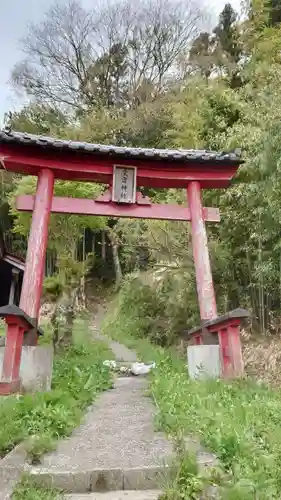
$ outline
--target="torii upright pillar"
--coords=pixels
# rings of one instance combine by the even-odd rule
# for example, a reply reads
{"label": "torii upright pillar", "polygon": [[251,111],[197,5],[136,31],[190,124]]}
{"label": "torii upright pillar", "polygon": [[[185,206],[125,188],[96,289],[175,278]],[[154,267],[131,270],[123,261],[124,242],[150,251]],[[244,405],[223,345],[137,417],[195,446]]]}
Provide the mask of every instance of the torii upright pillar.
{"label": "torii upright pillar", "polygon": [[53,196],[54,182],[54,173],[48,169],[42,169],[38,177],[37,187],[32,218],[30,233],[28,243],[28,247],[24,277],[20,301],[20,307],[28,316],[36,321],[38,320],[43,280],[44,276],[45,261],[48,238],[48,227],[50,216]]}
{"label": "torii upright pillar", "polygon": [[195,267],[198,299],[200,312],[200,316],[202,324],[195,333],[194,337],[196,344],[202,344],[204,324],[209,326],[205,329],[210,332],[217,330],[220,349],[220,356],[222,376],[226,378],[236,376],[241,376],[244,370],[239,328],[240,320],[243,316],[247,316],[246,311],[241,311],[241,318],[237,315],[230,315],[227,319],[224,317],[218,318],[216,301],[209,254],[208,249],[208,244],[201,197],[201,188],[199,182],[194,181],[188,184],[188,202],[190,211],[193,255]]}
{"label": "torii upright pillar", "polygon": [[200,313],[201,320],[204,321],[214,319],[217,315],[217,308],[210,262],[206,229],[203,214],[203,209],[201,199],[201,190],[199,182],[190,182],[188,186],[188,201],[191,217],[192,244],[194,261],[196,274],[197,290]]}
{"label": "torii upright pillar", "polygon": [[[54,176],[53,172],[47,169],[43,169],[39,174],[32,218],[24,276],[19,309],[14,306],[8,306],[7,311],[3,313],[7,324],[6,344],[4,354],[3,365],[0,386],[0,395],[7,394],[18,391],[20,387],[20,380],[19,376],[22,348],[23,343],[31,345],[36,345],[37,341],[37,326],[44,273],[46,251],[48,236],[48,227],[52,201],[54,184]],[[27,332],[25,338],[24,342],[24,332]]]}

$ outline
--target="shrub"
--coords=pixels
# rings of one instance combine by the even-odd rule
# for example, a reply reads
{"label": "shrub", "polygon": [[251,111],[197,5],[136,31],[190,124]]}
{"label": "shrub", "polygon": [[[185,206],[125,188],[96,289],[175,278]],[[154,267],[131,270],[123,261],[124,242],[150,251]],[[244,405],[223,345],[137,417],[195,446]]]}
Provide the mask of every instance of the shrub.
{"label": "shrub", "polygon": [[123,284],[115,304],[115,308],[114,317],[111,318],[115,328],[119,328],[128,333],[133,332],[134,336],[141,338],[146,338],[161,346],[167,346],[172,344],[180,333],[191,324],[192,320],[196,317],[197,311],[192,309],[191,305],[190,295],[193,291],[184,280],[187,276],[180,276],[176,273],[164,272],[160,277],[151,272],[132,274]]}

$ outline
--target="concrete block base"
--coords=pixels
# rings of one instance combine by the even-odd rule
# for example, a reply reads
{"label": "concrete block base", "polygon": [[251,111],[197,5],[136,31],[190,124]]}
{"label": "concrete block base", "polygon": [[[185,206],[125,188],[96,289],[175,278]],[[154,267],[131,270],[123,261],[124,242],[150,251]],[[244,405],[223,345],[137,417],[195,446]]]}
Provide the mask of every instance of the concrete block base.
{"label": "concrete block base", "polygon": [[[0,395],[8,394],[19,391],[24,392],[50,391],[51,386],[53,363],[53,348],[50,346],[23,346],[22,351],[20,370],[20,383],[15,380],[16,384],[9,382],[0,380]],[[5,347],[0,347],[0,373],[2,372],[2,368],[4,356],[4,351]]]}
{"label": "concrete block base", "polygon": [[191,379],[219,378],[221,376],[220,349],[219,345],[195,345],[187,347],[188,372]]}

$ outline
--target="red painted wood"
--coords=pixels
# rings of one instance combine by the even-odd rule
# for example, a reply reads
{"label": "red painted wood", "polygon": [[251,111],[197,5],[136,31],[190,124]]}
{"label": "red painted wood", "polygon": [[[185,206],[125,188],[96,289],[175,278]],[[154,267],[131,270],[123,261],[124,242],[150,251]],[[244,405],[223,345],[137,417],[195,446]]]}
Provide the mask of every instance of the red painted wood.
{"label": "red painted wood", "polygon": [[34,205],[31,227],[28,244],[28,249],[27,253],[25,270],[20,302],[20,308],[32,318],[38,318],[40,306],[40,300],[44,273],[45,259],[48,236],[48,227],[54,187],[54,176],[52,171],[44,169],[40,173],[38,179],[37,188]]}
{"label": "red painted wood", "polygon": [[[161,204],[141,205],[137,204],[131,205],[123,205],[110,202],[96,202],[95,200],[63,197],[53,197],[51,211],[54,213],[59,213],[85,215],[93,215],[117,217],[139,218],[190,221],[190,210],[186,207],[178,205]],[[34,197],[29,195],[22,195],[17,198],[16,206],[19,211],[33,211],[34,205]],[[220,217],[219,210],[215,208],[203,208],[203,216],[205,221],[212,222],[220,222]]]}
{"label": "red painted wood", "polygon": [[231,363],[234,376],[239,377],[244,374],[244,367],[242,351],[242,347],[240,335],[240,329],[238,325],[231,323],[228,327],[227,331],[228,337],[229,350],[230,350]]}
{"label": "red painted wood", "polygon": [[191,217],[191,223],[192,241],[193,253],[196,275],[197,289],[201,320],[207,320],[217,317],[217,310],[211,268],[208,250],[208,246],[206,230],[204,220],[204,216],[201,198],[201,193],[200,184],[197,182],[191,182],[188,186],[188,201]]}
{"label": "red painted wood", "polygon": [[[41,169],[49,169],[53,171],[56,178],[64,180],[75,180],[99,182],[110,184],[112,180],[113,164],[132,165],[132,160],[117,160],[106,157],[94,158],[90,155],[85,154],[62,152],[39,152],[32,148],[7,145],[0,145],[0,152],[5,158],[5,168],[10,171],[32,175],[38,175]],[[191,180],[200,181],[201,188],[216,188],[227,187],[237,170],[238,166],[222,162],[218,164],[209,162],[200,164],[153,161],[149,160],[145,161],[136,159],[133,163],[138,168],[137,175],[137,186],[168,188],[185,188]]]}
{"label": "red painted wood", "polygon": [[195,337],[195,345],[202,345],[202,343],[203,345],[202,336],[197,334]]}
{"label": "red painted wood", "polygon": [[[207,328],[208,332],[211,333],[217,333],[220,329],[224,328],[224,329],[229,327],[229,325],[239,326],[241,322],[240,318],[231,318],[220,322],[215,325],[208,326],[204,325],[204,328]],[[199,329],[190,336],[193,337],[194,337],[200,333],[201,329],[199,331]]]}
{"label": "red painted wood", "polygon": [[151,200],[148,196],[143,196],[141,192],[138,191],[136,194],[136,203],[140,205],[152,205],[152,201]]}
{"label": "red painted wood", "polygon": [[[225,378],[241,377],[244,373],[244,368],[242,350],[242,346],[240,336],[240,328],[239,328],[241,320],[238,318],[226,320],[218,324],[206,327],[209,333],[216,333],[218,334],[220,349],[220,354],[222,377]],[[197,331],[192,336],[194,339],[195,344],[199,344],[198,340],[201,336]]]}
{"label": "red painted wood", "polygon": [[232,366],[229,348],[228,337],[228,329],[227,328],[223,328],[218,331],[219,340],[220,351],[221,367],[222,377],[224,378],[228,378],[232,376],[233,374]]}
{"label": "red painted wood", "polygon": [[[113,190],[109,189],[107,190],[95,199],[95,202],[102,203],[108,203],[112,201],[112,191]],[[141,192],[137,191],[136,194],[136,203],[140,205],[149,205],[149,207],[152,203],[149,197],[145,196],[143,196]]]}
{"label": "red painted wood", "polygon": [[14,380],[10,382],[4,382],[0,380],[0,396],[6,396],[12,394],[14,394],[20,391],[20,379],[16,380]]}
{"label": "red painted wood", "polygon": [[238,318],[234,318],[232,319],[228,319],[219,323],[215,324],[217,325],[208,326],[207,328],[210,333],[214,333],[218,332],[218,329],[224,328],[228,328],[230,325],[239,326],[241,322],[242,321]]}
{"label": "red painted wood", "polygon": [[105,191],[105,192],[98,196],[95,201],[99,203],[108,203],[112,201],[112,193],[111,189],[109,189]]}
{"label": "red painted wood", "polygon": [[22,346],[23,340],[24,330],[23,326],[18,323],[15,317],[13,322],[7,325],[6,341],[2,371],[1,382],[10,382],[19,379],[19,375],[21,356]]}

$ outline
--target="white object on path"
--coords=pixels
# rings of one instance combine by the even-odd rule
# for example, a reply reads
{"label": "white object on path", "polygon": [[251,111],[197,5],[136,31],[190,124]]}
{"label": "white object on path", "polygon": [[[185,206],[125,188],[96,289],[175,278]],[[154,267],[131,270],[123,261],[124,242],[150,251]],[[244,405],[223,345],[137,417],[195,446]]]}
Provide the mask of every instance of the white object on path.
{"label": "white object on path", "polygon": [[137,362],[133,363],[130,368],[126,366],[118,366],[116,362],[113,360],[105,360],[102,364],[111,370],[116,371],[118,371],[123,374],[128,373],[126,374],[130,373],[135,376],[144,375],[148,374],[151,370],[155,368],[156,365],[155,362],[148,364]]}
{"label": "white object on path", "polygon": [[148,374],[151,370],[152,369],[154,369],[156,365],[155,362],[151,363],[152,364],[147,364],[135,362],[136,363],[133,363],[130,370],[132,374],[136,376],[140,375],[144,375]]}

